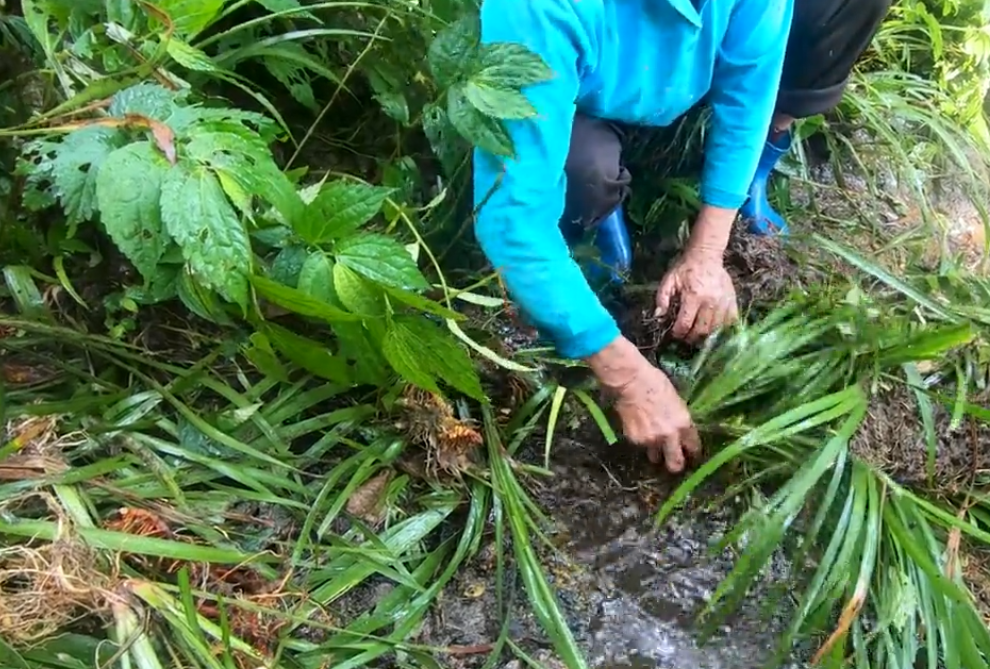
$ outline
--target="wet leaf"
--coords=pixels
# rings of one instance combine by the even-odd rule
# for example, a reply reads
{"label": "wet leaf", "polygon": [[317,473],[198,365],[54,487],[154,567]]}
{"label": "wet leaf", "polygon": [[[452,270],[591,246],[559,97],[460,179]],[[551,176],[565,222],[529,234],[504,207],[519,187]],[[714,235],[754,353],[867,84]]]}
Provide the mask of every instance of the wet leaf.
{"label": "wet leaf", "polygon": [[386,333],[382,349],[385,356],[394,369],[408,381],[424,389],[440,393],[435,379],[439,378],[470,397],[480,400],[485,398],[478,375],[470,358],[447,331],[422,317],[398,317],[394,318]]}
{"label": "wet leaf", "polygon": [[513,144],[509,135],[499,120],[487,116],[476,108],[466,97],[464,87],[458,86],[449,90],[447,114],[453,127],[468,141],[473,145],[497,156],[510,157],[514,154]]}
{"label": "wet leaf", "polygon": [[494,87],[486,83],[469,80],[463,89],[464,96],[477,110],[488,116],[499,119],[525,119],[536,115],[536,109],[528,99],[521,93],[515,90]]}
{"label": "wet leaf", "polygon": [[170,240],[165,231],[162,220],[161,196],[163,179],[168,167],[149,142],[137,142],[116,150],[107,157],[96,179],[96,192],[101,221],[111,239],[147,281],[152,281],[158,273],[158,266]]}
{"label": "wet leaf", "polygon": [[321,244],[350,235],[376,215],[389,195],[392,189],[351,181],[339,180],[325,184],[314,200],[306,209],[296,228],[297,233],[304,239],[313,244]]}
{"label": "wet leaf", "polygon": [[431,43],[428,51],[427,60],[435,79],[441,87],[450,86],[470,71],[473,59],[476,55],[479,41],[478,17],[473,15],[465,15],[447,26]]}
{"label": "wet leaf", "polygon": [[553,78],[553,72],[541,57],[520,44],[507,42],[500,42],[482,46],[479,62],[479,70],[470,77],[472,81],[498,89],[521,89]]}
{"label": "wet leaf", "polygon": [[363,316],[376,317],[384,316],[385,311],[385,304],[382,298],[382,289],[370,283],[354,271],[343,264],[338,264],[333,267],[333,285],[342,304],[352,312]]}
{"label": "wet leaf", "polygon": [[[324,303],[338,304],[334,283],[334,271],[335,267],[332,258],[322,251],[316,251],[311,253],[303,264],[298,277],[298,289],[309,296]],[[344,307],[351,308],[348,304],[344,303]]]}
{"label": "wet leaf", "polygon": [[122,118],[129,115],[138,115],[164,122],[173,114],[176,108],[176,93],[167,89],[160,85],[148,83],[142,83],[122,90],[113,95],[108,111],[111,116]]}
{"label": "wet leaf", "polygon": [[353,270],[363,276],[382,285],[412,290],[429,288],[429,284],[401,243],[392,238],[376,234],[362,234],[344,240],[337,245],[335,251],[337,262]]}
{"label": "wet leaf", "polygon": [[185,42],[173,37],[167,43],[166,48],[167,52],[177,63],[191,70],[201,72],[213,72],[219,69],[206,53],[192,46]]}
{"label": "wet leaf", "polygon": [[215,176],[203,168],[189,168],[181,164],[172,168],[167,172],[162,184],[162,218],[169,233],[179,245],[190,270],[197,280],[217,291],[227,299],[246,310],[248,301],[247,276],[251,272],[252,254],[247,231],[228,200]]}

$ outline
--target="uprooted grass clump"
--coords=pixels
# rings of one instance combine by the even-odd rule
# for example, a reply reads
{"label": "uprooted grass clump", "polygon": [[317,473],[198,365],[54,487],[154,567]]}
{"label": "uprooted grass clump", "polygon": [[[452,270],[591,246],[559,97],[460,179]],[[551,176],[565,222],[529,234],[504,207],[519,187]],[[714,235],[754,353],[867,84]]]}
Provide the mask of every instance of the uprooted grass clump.
{"label": "uprooted grass clump", "polygon": [[41,643],[91,617],[106,620],[110,614],[112,601],[116,598],[114,576],[105,574],[96,553],[67,535],[52,542],[10,546],[0,549],[0,637],[15,647],[30,647]]}

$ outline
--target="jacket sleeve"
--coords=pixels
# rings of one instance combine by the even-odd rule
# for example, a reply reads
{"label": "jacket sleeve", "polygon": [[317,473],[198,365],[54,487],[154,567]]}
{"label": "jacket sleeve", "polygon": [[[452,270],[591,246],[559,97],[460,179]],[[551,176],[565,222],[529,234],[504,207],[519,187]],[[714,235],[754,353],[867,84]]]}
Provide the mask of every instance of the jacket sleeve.
{"label": "jacket sleeve", "polygon": [[768,133],[774,110],[789,32],[794,0],[738,0],[717,58],[709,100],[713,116],[706,152],[701,187],[702,200],[705,204],[728,209],[738,209],[745,201]]}
{"label": "jacket sleeve", "polygon": [[500,275],[509,294],[528,320],[553,341],[560,355],[578,359],[598,352],[620,334],[616,323],[597,298],[573,258],[559,228],[566,195],[565,161],[567,157],[582,68],[593,60],[597,42],[594,36],[594,6],[601,1],[589,0],[579,4],[570,0],[484,0],[481,10],[482,43],[519,42],[542,57],[554,73],[554,78],[523,91],[539,113],[536,117],[506,124],[515,147],[515,157],[504,159],[476,149],[474,155],[474,206],[481,206],[475,225],[476,238],[485,254]]}

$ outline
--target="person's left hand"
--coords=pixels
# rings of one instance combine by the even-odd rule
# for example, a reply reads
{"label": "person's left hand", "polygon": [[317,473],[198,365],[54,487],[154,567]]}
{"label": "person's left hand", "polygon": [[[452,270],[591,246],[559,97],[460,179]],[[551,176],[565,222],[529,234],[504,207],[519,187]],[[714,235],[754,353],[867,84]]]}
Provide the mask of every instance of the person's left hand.
{"label": "person's left hand", "polygon": [[660,317],[666,315],[675,297],[679,298],[679,309],[671,332],[674,337],[694,343],[702,340],[717,329],[735,322],[739,317],[735,290],[731,278],[725,270],[720,253],[688,249],[675,263],[663,279],[656,295],[656,315]]}

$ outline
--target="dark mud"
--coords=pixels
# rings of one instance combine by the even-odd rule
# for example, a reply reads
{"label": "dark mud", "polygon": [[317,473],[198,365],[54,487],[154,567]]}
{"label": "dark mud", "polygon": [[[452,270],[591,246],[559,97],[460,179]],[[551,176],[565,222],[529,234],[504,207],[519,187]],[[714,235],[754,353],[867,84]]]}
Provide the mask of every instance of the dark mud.
{"label": "dark mud", "polygon": [[[740,509],[734,501],[710,509],[702,505],[685,511],[658,530],[653,521],[658,505],[677,482],[649,464],[641,453],[584,439],[559,439],[554,450],[553,478],[533,487],[533,497],[555,521],[559,551],[546,551],[543,562],[564,613],[591,666],[601,669],[661,668],[666,669],[759,669],[765,666],[787,620],[787,611],[778,606],[767,611],[771,585],[783,583],[787,566],[782,560],[765,577],[762,592],[753,592],[739,612],[723,624],[706,643],[701,643],[697,617],[732,567],[734,557],[728,551],[712,556],[711,547],[729,530]],[[502,623],[497,607],[493,544],[487,546],[454,580],[423,631],[421,642],[440,647],[485,648],[498,638]],[[531,613],[521,582],[511,588],[515,603],[510,629],[511,639],[549,667],[561,666]],[[488,657],[479,656],[449,655],[447,666],[478,667]],[[708,498],[713,500],[719,491],[712,488]],[[794,659],[787,667],[804,667]]]}

